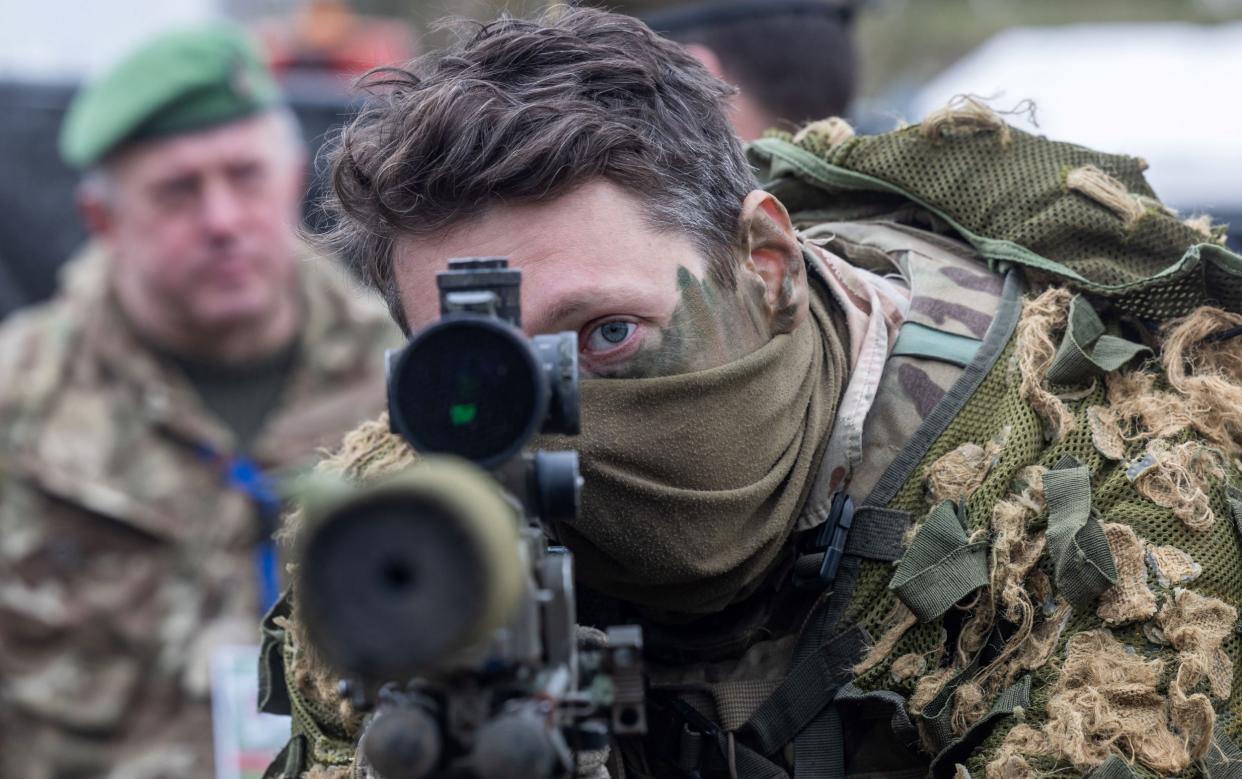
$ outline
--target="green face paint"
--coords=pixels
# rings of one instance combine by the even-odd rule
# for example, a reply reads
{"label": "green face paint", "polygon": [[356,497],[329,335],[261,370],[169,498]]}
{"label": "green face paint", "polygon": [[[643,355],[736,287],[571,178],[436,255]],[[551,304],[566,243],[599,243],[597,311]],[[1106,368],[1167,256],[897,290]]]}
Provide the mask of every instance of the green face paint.
{"label": "green face paint", "polygon": [[764,301],[765,289],[762,281],[755,279],[740,283],[736,289],[726,289],[711,278],[699,279],[683,266],[679,266],[677,274],[678,302],[668,325],[649,335],[642,346],[624,363],[599,369],[591,375],[601,378],[647,378],[683,374],[726,364],[756,350],[770,339]]}

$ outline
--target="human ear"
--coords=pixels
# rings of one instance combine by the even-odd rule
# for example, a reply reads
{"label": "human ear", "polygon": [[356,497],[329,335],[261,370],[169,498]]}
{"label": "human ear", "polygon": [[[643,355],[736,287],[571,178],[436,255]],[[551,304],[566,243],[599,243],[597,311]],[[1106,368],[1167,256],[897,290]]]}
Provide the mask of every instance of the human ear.
{"label": "human ear", "polygon": [[741,270],[753,272],[761,279],[765,287],[765,303],[769,321],[770,335],[791,332],[806,318],[809,306],[809,293],[802,248],[785,207],[771,194],[762,190],[754,190],[744,200],[739,218],[739,231],[743,255]]}
{"label": "human ear", "polygon": [[76,197],[76,203],[80,217],[91,236],[106,242],[110,240],[114,231],[114,221],[108,195],[84,186],[79,188]]}
{"label": "human ear", "polygon": [[685,51],[700,62],[712,75],[719,79],[729,81],[719,56],[710,47],[697,43],[689,43],[684,45]]}

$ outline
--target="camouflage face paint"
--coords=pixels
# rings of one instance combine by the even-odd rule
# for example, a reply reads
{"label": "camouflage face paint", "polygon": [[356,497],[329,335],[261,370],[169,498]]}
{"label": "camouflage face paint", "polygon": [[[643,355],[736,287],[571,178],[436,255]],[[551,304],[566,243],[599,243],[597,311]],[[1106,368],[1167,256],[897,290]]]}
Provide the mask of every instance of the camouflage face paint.
{"label": "camouflage face paint", "polygon": [[668,325],[648,334],[645,343],[623,363],[594,370],[591,375],[600,378],[645,378],[683,374],[722,365],[746,355],[763,345],[769,339],[765,299],[766,289],[762,281],[756,278],[740,280],[737,288],[729,290],[710,278],[700,279],[683,266],[679,266],[677,276],[679,299]]}

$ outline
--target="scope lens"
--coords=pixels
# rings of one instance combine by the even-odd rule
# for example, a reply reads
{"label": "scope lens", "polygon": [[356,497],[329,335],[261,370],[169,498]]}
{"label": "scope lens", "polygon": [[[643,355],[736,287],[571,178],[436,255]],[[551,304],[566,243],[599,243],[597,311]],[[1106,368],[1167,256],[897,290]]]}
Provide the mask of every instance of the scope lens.
{"label": "scope lens", "polygon": [[329,518],[310,538],[304,555],[300,597],[306,623],[319,650],[339,669],[385,680],[404,678],[425,670],[469,635],[485,607],[486,585],[477,575],[485,563],[471,537],[462,530],[461,520],[433,502],[414,496],[368,499]]}
{"label": "scope lens", "polygon": [[537,428],[546,411],[547,393],[535,356],[520,334],[502,323],[478,318],[443,322],[414,339],[400,359],[390,389],[396,426],[419,451],[452,454],[486,465],[498,464],[518,451]]}

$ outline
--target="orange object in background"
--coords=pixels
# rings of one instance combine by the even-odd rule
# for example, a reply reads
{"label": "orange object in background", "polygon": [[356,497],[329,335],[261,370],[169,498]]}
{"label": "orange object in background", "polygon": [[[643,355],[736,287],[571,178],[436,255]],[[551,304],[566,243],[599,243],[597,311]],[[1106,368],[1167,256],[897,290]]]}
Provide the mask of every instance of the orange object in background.
{"label": "orange object in background", "polygon": [[296,72],[311,71],[349,76],[357,76],[375,67],[403,63],[417,55],[419,46],[412,28],[402,20],[366,16],[355,13],[346,0],[309,0],[301,11],[291,16],[271,18],[255,24],[255,31],[271,68],[280,76]]}

